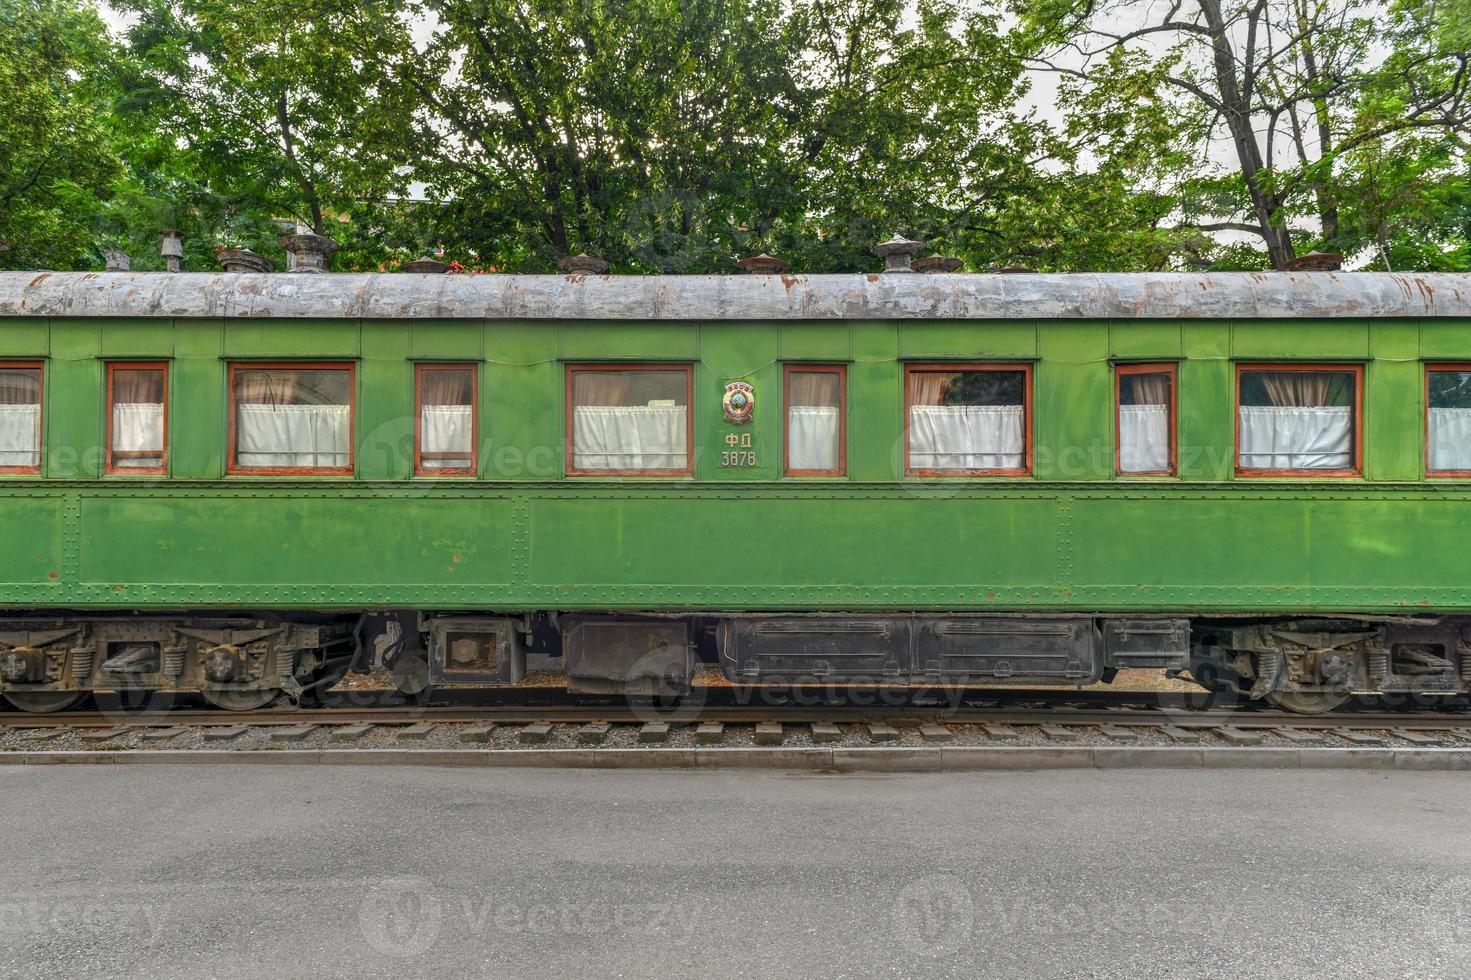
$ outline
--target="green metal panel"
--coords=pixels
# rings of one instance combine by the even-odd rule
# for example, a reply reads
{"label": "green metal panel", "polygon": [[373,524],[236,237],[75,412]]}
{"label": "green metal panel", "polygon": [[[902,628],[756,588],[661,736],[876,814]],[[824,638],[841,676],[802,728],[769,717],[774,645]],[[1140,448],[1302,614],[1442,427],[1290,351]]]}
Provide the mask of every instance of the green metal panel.
{"label": "green metal panel", "polygon": [[165,359],[173,355],[173,345],[176,332],[171,321],[163,319],[88,320],[100,327],[101,353],[104,358],[152,358]]}
{"label": "green metal panel", "polygon": [[[355,407],[355,420],[357,438],[356,467],[358,475],[365,479],[405,479],[411,476],[414,447],[415,382],[413,364],[408,360],[411,324],[406,322],[377,322],[364,327],[362,342],[362,358],[358,365],[358,394]],[[475,338],[480,330],[463,331]]]}
{"label": "green metal panel", "polygon": [[559,337],[556,328],[530,323],[487,323],[483,326],[489,356],[481,379],[480,472],[488,478],[518,480],[555,478],[563,473],[563,444],[562,435],[565,389],[565,368],[558,358]]}
{"label": "green metal panel", "polygon": [[[561,356],[570,361],[630,358],[678,360],[694,360],[699,357],[700,326],[693,324],[658,322],[621,322],[613,325],[579,321],[562,324],[561,329]],[[530,325],[530,329],[547,329],[539,323]],[[730,329],[740,330],[744,324],[731,324]]]}
{"label": "green metal panel", "polygon": [[[409,330],[412,336],[411,357],[415,359],[479,361],[484,355],[485,329],[477,329],[476,325],[454,320],[413,320],[397,324]],[[393,325],[394,321],[374,321],[364,323],[364,348],[365,354],[371,334],[382,327]]]}
{"label": "green metal panel", "polygon": [[1185,324],[1182,336],[1185,358],[1181,365],[1178,383],[1177,461],[1180,478],[1188,480],[1220,481],[1229,479],[1233,471],[1234,437],[1234,371],[1229,358],[1231,335],[1230,325],[1223,322],[1193,322]]}
{"label": "green metal panel", "polygon": [[104,366],[100,358],[100,323],[95,320],[54,320],[51,326],[52,358],[46,363],[43,417],[43,469],[46,477],[64,479],[96,477],[101,475],[103,463],[103,402]]}
{"label": "green metal panel", "polygon": [[49,321],[41,318],[0,318],[0,359],[45,357],[49,349]]}
{"label": "green metal panel", "polygon": [[171,476],[176,479],[214,479],[224,475],[227,439],[226,363],[222,360],[225,324],[216,320],[175,321],[175,358],[170,367],[169,466]]}
{"label": "green metal panel", "polygon": [[5,542],[0,554],[0,595],[8,585],[35,585],[59,586],[63,568],[62,540],[63,514],[62,502],[58,495],[32,491],[0,495],[0,541]]}
{"label": "green metal panel", "polygon": [[920,359],[924,358],[982,360],[993,358],[1033,358],[1038,355],[1037,323],[997,320],[975,321],[934,320],[907,320],[900,324],[901,354],[904,359]]}
{"label": "green metal panel", "polygon": [[1182,325],[1178,323],[1149,321],[1111,321],[1108,326],[1110,355],[1115,358],[1138,361],[1157,360],[1165,361],[1179,359],[1182,349]]}
{"label": "green metal panel", "polygon": [[311,360],[340,358],[349,359],[359,356],[361,331],[359,322],[351,319],[335,320],[307,319],[293,320],[283,323],[267,319],[251,320],[228,320],[225,324],[225,355],[233,360],[250,358]]}
{"label": "green metal panel", "polygon": [[861,321],[850,324],[855,359],[848,369],[848,476],[860,480],[899,480],[904,471],[903,372],[898,356],[899,330],[895,323]]}
{"label": "green metal panel", "polygon": [[[701,361],[695,380],[696,476],[703,480],[775,480],[782,474],[783,405],[780,326],[773,324],[703,324],[700,341]],[[724,422],[722,403],[726,384],[740,380],[752,384],[757,404],[749,424],[731,425]],[[723,465],[723,455],[733,450],[755,452],[756,466]],[[752,449],[742,450],[741,441],[749,434]],[[737,445],[729,446],[727,436],[734,436]]]}
{"label": "green metal panel", "polygon": [[1369,357],[1368,322],[1363,320],[1342,319],[1330,321],[1263,320],[1237,321],[1232,324],[1232,354],[1239,359],[1254,359],[1321,360],[1339,358],[1350,360],[1361,360]]}
{"label": "green metal panel", "polygon": [[1471,362],[1471,321],[1461,320],[1427,320],[1420,321],[1421,355],[1428,360],[1463,361]]}
{"label": "green metal panel", "polygon": [[791,361],[810,361],[843,362],[850,360],[852,356],[851,336],[846,323],[792,321],[781,325],[781,359]]}
{"label": "green metal panel", "polygon": [[1425,438],[1423,368],[1417,360],[1375,360],[1366,367],[1364,410],[1364,432],[1365,476],[1371,480],[1419,480],[1422,476]]}
{"label": "green metal panel", "polygon": [[1041,359],[1035,370],[1034,391],[1035,474],[1039,479],[1094,480],[1111,478],[1113,471],[1113,405],[1112,374],[1108,359],[1108,331],[1095,324],[1084,322],[1048,322],[1040,326]]}

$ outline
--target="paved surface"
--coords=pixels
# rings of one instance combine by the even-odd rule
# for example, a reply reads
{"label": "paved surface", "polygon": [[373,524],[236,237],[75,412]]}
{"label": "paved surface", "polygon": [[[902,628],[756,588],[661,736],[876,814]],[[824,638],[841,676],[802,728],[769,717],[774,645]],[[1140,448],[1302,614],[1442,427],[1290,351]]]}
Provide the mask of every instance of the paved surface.
{"label": "paved surface", "polygon": [[1471,781],[1455,773],[1082,771],[898,776],[201,766],[0,769],[0,974],[31,977],[136,976],[750,976],[1462,977],[1471,972]]}

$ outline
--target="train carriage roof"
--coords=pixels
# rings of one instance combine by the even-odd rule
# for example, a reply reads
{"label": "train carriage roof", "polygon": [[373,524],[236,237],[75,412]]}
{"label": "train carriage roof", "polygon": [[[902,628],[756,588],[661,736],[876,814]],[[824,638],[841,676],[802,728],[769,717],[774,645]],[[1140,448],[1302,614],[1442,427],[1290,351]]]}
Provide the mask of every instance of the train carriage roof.
{"label": "train carriage roof", "polygon": [[1448,273],[1298,272],[1185,273],[708,275],[664,276],[358,274],[118,273],[0,272],[0,316],[80,317],[323,318],[440,318],[598,320],[968,319],[1141,319],[1471,317],[1471,275]]}

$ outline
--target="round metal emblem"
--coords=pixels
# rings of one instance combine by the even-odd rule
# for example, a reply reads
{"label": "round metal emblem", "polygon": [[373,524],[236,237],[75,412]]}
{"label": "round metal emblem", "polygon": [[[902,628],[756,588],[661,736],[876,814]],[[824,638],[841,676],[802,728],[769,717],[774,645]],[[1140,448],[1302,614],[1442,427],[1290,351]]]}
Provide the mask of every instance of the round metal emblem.
{"label": "round metal emblem", "polygon": [[725,421],[730,424],[745,424],[751,421],[755,403],[754,390],[750,384],[743,382],[732,382],[726,386],[722,402]]}

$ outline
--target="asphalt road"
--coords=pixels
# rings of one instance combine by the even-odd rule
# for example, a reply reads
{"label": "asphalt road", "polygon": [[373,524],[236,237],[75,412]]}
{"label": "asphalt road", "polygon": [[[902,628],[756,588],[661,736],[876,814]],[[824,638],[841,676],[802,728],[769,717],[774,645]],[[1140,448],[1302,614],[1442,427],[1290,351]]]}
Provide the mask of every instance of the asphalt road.
{"label": "asphalt road", "polygon": [[1457,773],[1108,771],[883,776],[373,768],[106,767],[0,768],[0,972],[12,976],[630,976],[1365,977],[1471,976],[1471,780]]}

